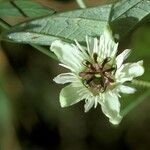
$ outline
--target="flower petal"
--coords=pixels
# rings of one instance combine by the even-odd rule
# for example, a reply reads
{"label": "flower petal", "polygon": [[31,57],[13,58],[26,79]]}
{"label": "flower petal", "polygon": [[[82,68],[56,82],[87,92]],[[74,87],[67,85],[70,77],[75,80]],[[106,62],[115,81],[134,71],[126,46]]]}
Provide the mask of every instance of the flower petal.
{"label": "flower petal", "polygon": [[117,70],[115,75],[116,77],[117,82],[125,83],[123,82],[127,81],[130,81],[134,78],[140,76],[144,73],[143,62],[144,61],[139,61],[136,63],[127,63],[123,65]]}
{"label": "flower petal", "polygon": [[75,87],[74,88],[73,84],[71,84],[67,86],[62,89],[60,93],[60,98],[59,96],[60,100],[61,107],[65,107],[70,106],[80,101],[82,97],[78,94],[78,91],[82,89],[81,88]]}
{"label": "flower petal", "polygon": [[86,36],[86,41],[87,51],[90,56],[92,56],[93,52],[94,42],[93,38]]}
{"label": "flower petal", "polygon": [[104,31],[102,35],[100,36],[99,47],[99,52],[98,54],[102,60],[106,58],[107,57],[109,57],[114,58],[117,52],[118,44],[117,42],[116,44],[113,38],[112,33],[109,27],[107,27]]}
{"label": "flower petal", "polygon": [[77,71],[78,73],[79,69],[82,69],[82,62],[84,57],[83,57],[81,52],[80,51],[77,47],[78,46],[72,45],[71,44],[58,40],[54,41],[51,45],[51,46],[50,50],[55,53],[59,60],[66,65],[68,65],[72,70],[73,71]]}
{"label": "flower petal", "polygon": [[76,76],[72,73],[63,73],[61,74],[60,74],[53,79],[56,83],[61,84],[63,84],[71,82],[75,82],[77,80]]}
{"label": "flower petal", "polygon": [[119,54],[116,58],[117,69],[118,68],[120,68],[124,60],[127,59],[127,58],[130,54],[131,50],[129,49],[124,50],[121,54]]}
{"label": "flower petal", "polygon": [[138,61],[137,63],[131,64],[131,65],[128,71],[130,75],[134,76],[135,77],[141,76],[144,72],[143,63],[143,61]]}
{"label": "flower petal", "polygon": [[135,93],[136,89],[135,88],[123,85],[119,85],[118,88],[119,92],[121,92],[126,94],[130,94]]}
{"label": "flower petal", "polygon": [[86,99],[84,107],[85,108],[85,112],[88,112],[93,106],[95,102],[95,98],[94,97],[90,97],[92,98]]}
{"label": "flower petal", "polygon": [[115,93],[109,92],[107,92],[105,96],[105,100],[103,104],[102,105],[102,110],[105,115],[109,118],[109,120],[111,123],[117,125],[115,124],[119,124],[122,118],[120,115],[120,103],[118,97]]}

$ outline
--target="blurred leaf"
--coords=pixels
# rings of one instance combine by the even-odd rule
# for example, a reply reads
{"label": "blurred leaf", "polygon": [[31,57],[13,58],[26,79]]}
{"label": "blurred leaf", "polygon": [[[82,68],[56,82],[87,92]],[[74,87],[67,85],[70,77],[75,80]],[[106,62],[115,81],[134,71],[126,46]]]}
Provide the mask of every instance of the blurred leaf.
{"label": "blurred leaf", "polygon": [[98,36],[102,32],[108,21],[111,21],[112,28],[114,29],[115,33],[118,33],[122,37],[126,35],[132,29],[147,16],[149,15],[150,11],[150,1],[138,0],[129,1],[127,0],[123,0],[113,5],[105,5],[97,7],[90,8],[72,11],[58,14],[27,22],[16,26],[2,37],[6,39],[12,41],[24,43],[32,43],[42,45],[50,45],[52,41],[57,39],[61,39],[72,42],[75,38],[80,42],[85,42],[85,35],[92,36]]}
{"label": "blurred leaf", "polygon": [[150,24],[146,24],[148,25],[141,26],[133,35],[131,44],[133,49],[132,56],[131,54],[131,59],[129,60],[142,60],[144,61],[144,65],[145,71],[144,75],[140,77],[142,80],[146,80],[150,81],[149,74],[150,76],[150,66],[149,68],[150,60],[149,50],[150,48],[150,37],[149,39],[150,33],[150,26],[149,26]]}
{"label": "blurred leaf", "polygon": [[11,122],[9,122],[11,117],[10,113],[10,109],[8,97],[7,96],[3,89],[0,87],[0,125],[2,126],[3,125],[4,126],[8,124],[9,123]]}
{"label": "blurred leaf", "polygon": [[55,11],[47,7],[41,6],[41,5],[30,0],[14,0],[16,1],[12,1],[0,3],[0,17],[11,16],[24,16],[35,17],[47,15],[49,14],[50,15],[54,13]]}
{"label": "blurred leaf", "polygon": [[60,38],[61,39],[69,41],[71,40],[72,41],[76,38],[79,42],[83,42],[85,41],[85,37],[86,35],[93,36],[99,36],[99,35],[103,30],[105,26],[106,26],[109,19],[109,15],[111,10],[111,5],[105,5],[107,6],[93,8],[83,9],[67,12],[54,15],[35,20],[23,23],[23,24],[16,26],[10,30],[10,32],[5,36],[10,40],[12,40],[17,42],[26,43],[33,43],[43,45],[50,45],[52,41],[53,41]]}
{"label": "blurred leaf", "polygon": [[[149,52],[150,46],[148,40],[149,42],[150,29],[149,24],[147,25],[141,26],[133,35],[131,44],[133,49],[133,50],[130,57],[129,56],[129,61],[131,61],[135,60],[135,61],[139,60],[143,60],[144,62],[145,74],[138,78],[139,79],[150,81],[149,74],[150,76],[150,69],[149,65],[150,61],[149,57]],[[136,87],[137,90],[138,91],[133,94],[129,95],[123,95],[121,99],[121,113],[123,116],[125,115],[139,104],[145,100],[148,100],[150,97],[150,90],[142,87]],[[133,84],[132,86],[134,86]]]}
{"label": "blurred leaf", "polygon": [[138,58],[142,58],[146,57],[145,58],[149,57],[150,41],[150,37],[149,39],[150,33],[150,23],[148,24],[147,24],[143,26],[142,26],[139,28],[138,29],[133,35],[132,42],[132,47],[136,50],[134,51],[136,54],[135,56]]}
{"label": "blurred leaf", "polygon": [[138,91],[134,94],[130,95],[123,96],[121,99],[121,115],[124,116],[128,114],[128,113],[142,102],[147,99],[150,98],[150,90],[143,89],[141,88],[137,88]]}

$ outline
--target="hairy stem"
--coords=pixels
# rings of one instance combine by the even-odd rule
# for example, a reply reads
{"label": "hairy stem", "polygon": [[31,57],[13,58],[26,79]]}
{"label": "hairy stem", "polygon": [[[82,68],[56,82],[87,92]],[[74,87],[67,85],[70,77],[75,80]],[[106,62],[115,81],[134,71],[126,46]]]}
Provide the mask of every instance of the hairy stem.
{"label": "hairy stem", "polygon": [[150,82],[147,81],[135,80],[136,79],[132,80],[132,84],[143,87],[148,88],[150,88]]}
{"label": "hairy stem", "polygon": [[86,6],[83,0],[76,0],[76,1],[80,8],[86,8]]}

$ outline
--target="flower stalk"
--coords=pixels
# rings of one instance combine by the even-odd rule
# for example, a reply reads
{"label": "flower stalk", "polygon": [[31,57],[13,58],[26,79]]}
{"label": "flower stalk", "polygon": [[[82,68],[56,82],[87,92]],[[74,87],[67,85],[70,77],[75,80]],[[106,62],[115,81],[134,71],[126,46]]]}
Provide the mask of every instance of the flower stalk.
{"label": "flower stalk", "polygon": [[132,84],[138,86],[148,88],[150,88],[150,82],[146,81],[139,80],[133,79],[132,82]]}

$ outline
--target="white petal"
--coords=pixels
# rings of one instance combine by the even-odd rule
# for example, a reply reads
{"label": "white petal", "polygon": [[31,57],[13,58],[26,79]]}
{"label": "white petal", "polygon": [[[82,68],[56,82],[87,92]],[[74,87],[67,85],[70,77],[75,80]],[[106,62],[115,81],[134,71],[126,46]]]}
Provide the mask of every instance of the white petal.
{"label": "white petal", "polygon": [[75,82],[77,79],[77,77],[72,73],[63,73],[61,74],[60,74],[53,79],[56,83],[61,84],[63,84],[71,82]]}
{"label": "white petal", "polygon": [[130,81],[134,78],[140,76],[144,73],[143,62],[144,61],[139,61],[136,63],[127,63],[123,65],[117,70],[115,75],[116,77],[117,82],[121,82],[122,83],[126,81]]}
{"label": "white petal", "polygon": [[104,31],[103,34],[105,39],[105,43],[106,41],[107,43],[111,40],[112,41],[114,41],[112,34],[112,31],[111,31],[109,26],[107,26]]}
{"label": "white petal", "polygon": [[95,98],[93,97],[86,99],[84,107],[85,108],[85,112],[87,112],[93,107],[95,102]]}
{"label": "white petal", "polygon": [[[87,53],[88,49],[88,45],[87,48],[81,46],[75,38],[74,42],[75,40],[76,45],[79,49],[81,52],[83,56],[81,57],[84,57],[85,60],[89,60],[89,55]],[[75,46],[75,45],[74,44],[74,46]]]}
{"label": "white petal", "polygon": [[51,45],[51,48],[50,48],[52,52],[54,52],[60,61],[61,62],[65,64],[66,65],[67,65],[73,69],[71,70],[78,71],[81,69],[83,59],[84,59],[81,52],[80,51],[77,47],[68,43],[58,40],[54,41]]}
{"label": "white petal", "polygon": [[99,47],[99,54],[98,54],[101,58],[102,59],[106,59],[104,58],[109,57],[114,58],[116,54],[118,46],[118,43],[115,43],[114,39],[113,38],[111,30],[110,30],[108,26],[104,31],[104,33],[100,36]]}
{"label": "white petal", "polygon": [[136,89],[135,88],[123,85],[119,85],[118,88],[119,91],[123,93],[130,94],[135,93]]}
{"label": "white petal", "polygon": [[98,39],[96,38],[94,38],[94,42],[93,53],[98,53],[98,49],[99,51],[98,46]]}
{"label": "white petal", "polygon": [[112,46],[112,49],[110,55],[111,58],[115,58],[116,56],[116,55],[118,48],[119,43],[115,43],[115,41]]}
{"label": "white petal", "polygon": [[130,75],[134,76],[135,77],[141,76],[144,72],[143,63],[143,61],[140,61],[136,63],[131,65],[128,71]]}
{"label": "white petal", "polygon": [[61,107],[65,107],[70,106],[80,101],[81,100],[82,100],[78,93],[78,90],[80,90],[80,88],[72,86],[74,85],[72,84],[71,84],[67,86],[62,89],[60,93],[60,101]]}
{"label": "white petal", "polygon": [[102,105],[102,110],[104,114],[108,117],[110,122],[113,124],[119,124],[122,118],[120,115],[120,103],[118,98],[116,94],[115,93],[107,92],[105,96],[105,101]]}
{"label": "white petal", "polygon": [[87,35],[86,37],[86,41],[87,47],[87,51],[90,56],[92,56],[92,55],[93,49],[92,51],[93,46],[93,44],[91,49],[91,45],[91,37],[90,39]]}
{"label": "white petal", "polygon": [[60,63],[59,65],[63,67],[72,71],[73,73],[75,71],[73,67],[72,69],[70,66]]}
{"label": "white petal", "polygon": [[116,58],[117,69],[118,68],[120,68],[124,60],[127,59],[127,58],[130,54],[131,50],[129,49],[124,50],[121,54],[119,54]]}

